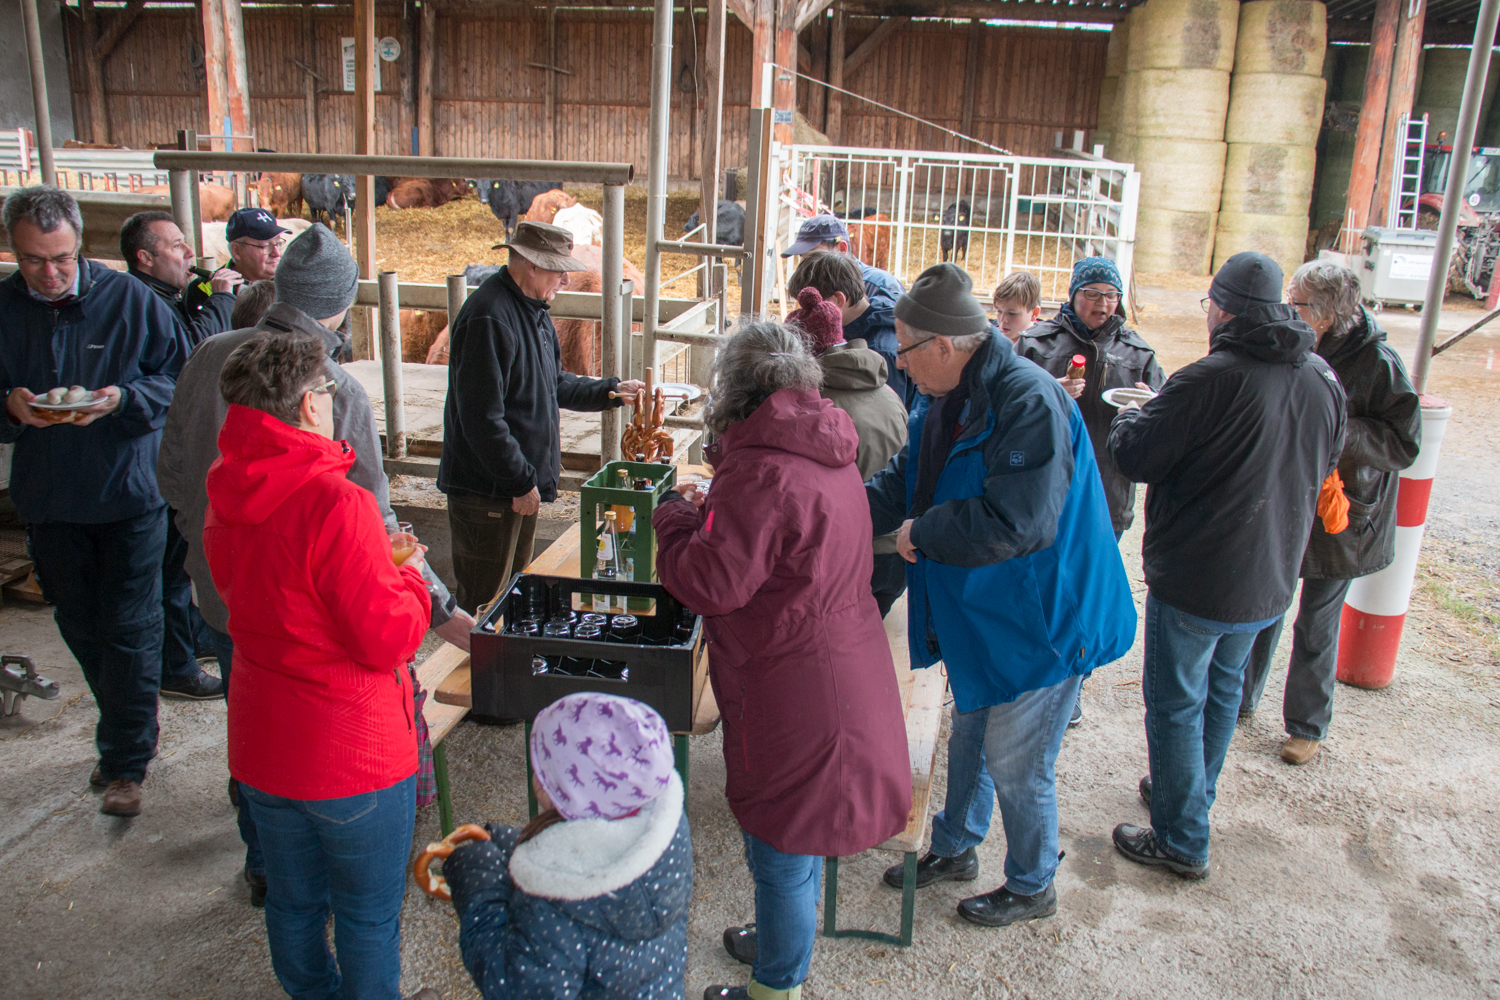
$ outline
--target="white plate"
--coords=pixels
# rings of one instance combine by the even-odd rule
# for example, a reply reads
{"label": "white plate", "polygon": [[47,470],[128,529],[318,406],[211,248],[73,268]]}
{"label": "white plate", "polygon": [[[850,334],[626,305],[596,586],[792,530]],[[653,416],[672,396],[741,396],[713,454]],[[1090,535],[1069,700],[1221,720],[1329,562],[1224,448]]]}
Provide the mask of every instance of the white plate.
{"label": "white plate", "polygon": [[687,383],[665,382],[659,383],[654,387],[661,389],[666,397],[684,399],[690,402],[702,396],[702,390],[698,387]]}
{"label": "white plate", "polygon": [[1144,403],[1155,396],[1156,392],[1129,387],[1120,387],[1103,392],[1102,397],[1105,402],[1122,410],[1130,402]]}
{"label": "white plate", "polygon": [[83,409],[103,401],[106,397],[100,394],[87,400],[70,403],[49,404],[39,401],[42,397],[32,401],[30,405],[33,409],[57,412]]}

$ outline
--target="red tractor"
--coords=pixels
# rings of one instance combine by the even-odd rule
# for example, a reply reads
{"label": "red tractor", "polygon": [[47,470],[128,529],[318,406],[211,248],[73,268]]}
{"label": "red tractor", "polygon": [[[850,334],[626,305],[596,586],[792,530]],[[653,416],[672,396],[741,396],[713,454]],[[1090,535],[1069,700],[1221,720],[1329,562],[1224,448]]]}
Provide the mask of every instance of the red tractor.
{"label": "red tractor", "polygon": [[[1449,274],[1449,290],[1484,298],[1489,289],[1500,252],[1500,147],[1474,147],[1459,209],[1457,236]],[[1437,229],[1452,158],[1452,145],[1428,145],[1425,152],[1417,225],[1421,229]]]}

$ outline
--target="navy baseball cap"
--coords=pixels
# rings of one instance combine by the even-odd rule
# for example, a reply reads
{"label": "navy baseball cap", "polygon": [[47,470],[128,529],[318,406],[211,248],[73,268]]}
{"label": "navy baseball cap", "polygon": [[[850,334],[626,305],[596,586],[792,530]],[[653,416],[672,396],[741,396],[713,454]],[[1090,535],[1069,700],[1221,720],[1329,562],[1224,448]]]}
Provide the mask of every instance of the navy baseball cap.
{"label": "navy baseball cap", "polygon": [[805,254],[824,243],[849,239],[849,233],[844,221],[830,214],[825,213],[813,216],[805,221],[798,231],[796,241],[780,255],[785,258]]}
{"label": "navy baseball cap", "polygon": [[268,211],[262,208],[243,208],[235,211],[227,222],[225,236],[227,243],[246,237],[262,240],[267,240],[290,230],[279,226],[274,216]]}

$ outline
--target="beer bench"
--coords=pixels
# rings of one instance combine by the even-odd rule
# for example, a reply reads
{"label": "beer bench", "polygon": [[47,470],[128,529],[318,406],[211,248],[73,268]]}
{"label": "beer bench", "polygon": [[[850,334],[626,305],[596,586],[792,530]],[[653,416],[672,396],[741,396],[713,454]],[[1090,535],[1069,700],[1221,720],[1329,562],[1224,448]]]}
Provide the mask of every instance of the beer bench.
{"label": "beer bench", "polygon": [[467,675],[469,657],[461,648],[445,643],[419,665],[417,670],[418,682],[429,693],[423,707],[423,716],[428,728],[433,757],[433,769],[437,786],[442,836],[446,837],[454,828],[453,815],[446,761],[445,738],[471,710],[466,706],[440,703],[436,697],[436,692],[455,671],[462,670]]}

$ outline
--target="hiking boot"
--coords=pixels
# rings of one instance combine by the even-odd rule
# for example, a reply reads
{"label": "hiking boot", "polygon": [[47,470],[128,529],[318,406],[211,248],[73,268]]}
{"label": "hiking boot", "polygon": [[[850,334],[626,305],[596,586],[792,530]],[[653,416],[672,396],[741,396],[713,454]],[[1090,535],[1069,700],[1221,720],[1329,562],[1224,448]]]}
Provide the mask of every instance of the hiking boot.
{"label": "hiking boot", "polygon": [[[976,848],[971,847],[958,856],[950,858],[943,857],[930,852],[917,862],[916,888],[923,888],[941,881],[967,881],[976,879],[979,873],[979,867]],[[902,889],[905,867],[904,862],[888,867],[882,879],[893,888]]]}
{"label": "hiking boot", "polygon": [[163,683],[160,688],[160,695],[165,698],[189,700],[213,700],[223,698],[225,694],[222,680],[207,673],[199,666],[195,675],[170,683]]}
{"label": "hiking boot", "polygon": [[264,908],[267,890],[267,881],[264,874],[256,874],[251,872],[246,865],[243,870],[243,878],[249,887],[251,906],[258,908]]}
{"label": "hiking boot", "polygon": [[962,900],[957,907],[959,915],[971,923],[991,927],[1003,927],[1019,921],[1027,921],[1053,916],[1057,911],[1057,901],[1055,887],[1049,884],[1042,892],[1029,896],[1014,893],[1004,886],[989,893]]}
{"label": "hiking boot", "polygon": [[730,927],[724,931],[722,940],[726,952],[737,961],[749,965],[753,965],[757,952],[757,938],[756,925],[751,923],[740,927]]}
{"label": "hiking boot", "polygon": [[100,791],[104,790],[108,786],[109,780],[104,776],[100,767],[96,766],[92,771],[89,778],[89,783],[92,789]]}
{"label": "hiking boot", "polygon": [[1207,862],[1200,864],[1191,864],[1180,861],[1167,855],[1156,841],[1152,829],[1139,827],[1128,824],[1121,824],[1114,828],[1112,839],[1117,850],[1128,859],[1139,864],[1166,867],[1186,879],[1196,880],[1205,879],[1209,876],[1209,866]]}
{"label": "hiking boot", "polygon": [[133,817],[139,815],[141,808],[142,796],[140,783],[124,779],[116,779],[109,782],[104,795],[100,811],[104,814],[121,817]]}
{"label": "hiking boot", "polygon": [[1149,809],[1151,805],[1152,781],[1149,774],[1140,779],[1138,790],[1139,795],[1142,800]]}
{"label": "hiking boot", "polygon": [[1320,741],[1307,739],[1290,735],[1283,743],[1280,753],[1281,759],[1288,764],[1301,766],[1311,760],[1316,754],[1320,745]]}

